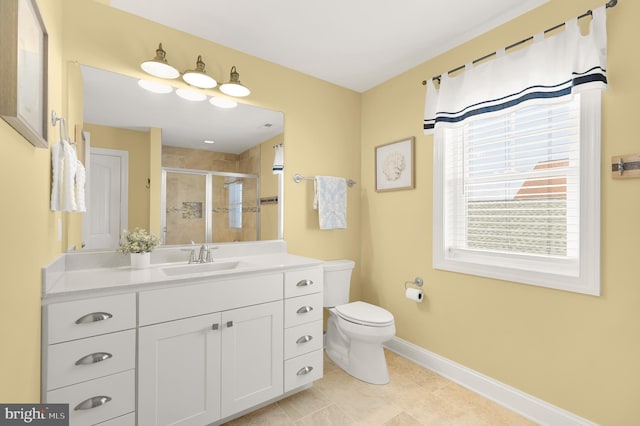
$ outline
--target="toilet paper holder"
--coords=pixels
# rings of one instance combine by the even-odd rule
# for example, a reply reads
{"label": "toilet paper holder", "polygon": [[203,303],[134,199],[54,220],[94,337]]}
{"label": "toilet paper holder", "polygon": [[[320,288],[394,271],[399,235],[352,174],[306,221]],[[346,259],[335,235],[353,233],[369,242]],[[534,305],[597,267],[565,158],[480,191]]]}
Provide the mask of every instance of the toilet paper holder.
{"label": "toilet paper holder", "polygon": [[414,285],[420,287],[422,287],[424,283],[423,279],[419,277],[417,277],[412,281],[406,281],[405,284],[405,289],[407,289],[407,286],[410,285]]}

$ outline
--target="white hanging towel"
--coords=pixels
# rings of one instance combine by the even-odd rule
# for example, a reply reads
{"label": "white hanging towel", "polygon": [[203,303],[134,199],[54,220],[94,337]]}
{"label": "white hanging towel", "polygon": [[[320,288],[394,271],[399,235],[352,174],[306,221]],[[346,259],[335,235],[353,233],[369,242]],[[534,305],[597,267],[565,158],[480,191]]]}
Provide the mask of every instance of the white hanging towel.
{"label": "white hanging towel", "polygon": [[319,226],[321,230],[340,229],[346,229],[347,225],[347,184],[344,178],[325,176],[316,176],[314,180],[314,188],[315,192],[313,208],[318,210],[319,220]]}
{"label": "white hanging towel", "polygon": [[86,212],[85,193],[86,170],[82,163],[78,159],[77,166],[75,184],[76,196],[77,212]]}
{"label": "white hanging towel", "polygon": [[70,143],[65,140],[62,140],[53,146],[51,151],[52,159],[52,183],[50,207],[52,211],[82,212],[86,211],[84,189],[86,178],[86,172],[81,162],[77,159],[77,155],[75,150]]}
{"label": "white hanging towel", "polygon": [[60,142],[52,146],[51,154],[52,158],[52,184],[50,210],[54,211],[60,211],[62,202],[62,171],[64,168],[64,156],[62,143]]}
{"label": "white hanging towel", "polygon": [[281,145],[277,145],[275,146],[274,147],[274,154],[273,173],[274,175],[281,174],[283,173],[284,163],[284,159],[283,146]]}
{"label": "white hanging towel", "polygon": [[72,212],[77,211],[77,206],[75,192],[75,181],[78,159],[75,151],[69,142],[63,140],[62,142],[64,154],[64,160],[63,181],[62,185],[64,194],[63,195],[63,210],[65,211]]}

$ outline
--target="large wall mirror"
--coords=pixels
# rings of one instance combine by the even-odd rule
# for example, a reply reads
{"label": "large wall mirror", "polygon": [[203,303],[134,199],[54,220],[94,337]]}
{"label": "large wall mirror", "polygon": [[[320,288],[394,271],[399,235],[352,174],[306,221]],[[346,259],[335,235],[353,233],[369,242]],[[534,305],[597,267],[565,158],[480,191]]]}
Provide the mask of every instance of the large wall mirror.
{"label": "large wall mirror", "polygon": [[218,93],[211,89],[203,101],[186,100],[173,90],[168,93],[154,93],[141,87],[137,78],[81,65],[83,84],[83,129],[87,146],[87,212],[83,215],[82,232],[83,246],[88,249],[112,249],[117,247],[122,229],[146,228],[158,235],[165,244],[246,241],[282,238],[282,176],[272,174],[275,149],[283,144],[284,113],[241,103],[233,107],[214,106],[209,100]]}

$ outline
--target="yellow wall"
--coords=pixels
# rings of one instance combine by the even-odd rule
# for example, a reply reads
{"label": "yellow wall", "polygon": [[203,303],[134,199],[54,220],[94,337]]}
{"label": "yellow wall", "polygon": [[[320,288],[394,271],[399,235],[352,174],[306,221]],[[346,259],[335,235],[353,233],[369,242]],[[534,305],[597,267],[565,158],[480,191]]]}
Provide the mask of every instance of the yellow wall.
{"label": "yellow wall", "polygon": [[[640,231],[637,219],[640,206],[640,180],[611,180],[609,159],[612,155],[638,152],[636,117],[640,90],[636,76],[640,62],[636,42],[640,37],[640,3],[622,0],[616,8],[608,10],[609,61],[608,65],[609,89],[603,96],[602,175],[602,297],[595,297],[434,270],[432,266],[432,137],[424,136],[421,127],[425,93],[421,81],[491,52],[602,4],[603,0],[583,1],[552,0],[546,5],[419,66],[363,94],[362,103],[362,277],[364,298],[387,308],[395,314],[398,336],[409,341],[597,423],[616,426],[638,424],[640,411],[637,399],[640,394],[640,290],[637,277]],[[374,187],[374,146],[416,135],[416,190],[376,193]],[[403,283],[417,275],[425,279],[426,301],[419,305],[403,299]]]}
{"label": "yellow wall", "polygon": [[[60,213],[49,213],[49,199],[51,179],[50,150],[35,148],[0,119],[0,140],[3,148],[0,157],[0,193],[3,200],[0,212],[0,233],[2,237],[0,248],[0,268],[2,275],[0,282],[0,376],[0,401],[5,402],[39,401],[40,335],[40,268],[61,252],[61,243],[57,239],[57,222],[63,218]],[[62,113],[62,84],[61,41],[62,13],[57,0],[38,0],[49,35],[49,108]],[[49,144],[53,143],[59,130],[49,125]]]}

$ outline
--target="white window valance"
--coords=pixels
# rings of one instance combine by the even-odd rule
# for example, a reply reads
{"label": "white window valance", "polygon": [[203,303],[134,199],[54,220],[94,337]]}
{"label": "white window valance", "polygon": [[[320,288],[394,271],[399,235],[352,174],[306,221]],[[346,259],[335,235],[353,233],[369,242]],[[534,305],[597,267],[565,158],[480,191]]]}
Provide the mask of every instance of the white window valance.
{"label": "white window valance", "polygon": [[516,52],[505,54],[504,50],[497,52],[497,58],[475,66],[468,65],[460,75],[450,77],[445,73],[441,78],[440,88],[436,88],[432,80],[427,80],[427,93],[425,109],[424,134],[432,134],[435,127],[442,124],[457,125],[472,117],[502,110],[525,103],[538,102],[557,98],[586,89],[596,88],[605,89],[607,84],[606,71],[606,7],[602,6],[593,11],[588,35],[581,35],[577,17],[565,23],[565,30],[558,34],[545,38],[543,33],[537,34],[532,44]]}

